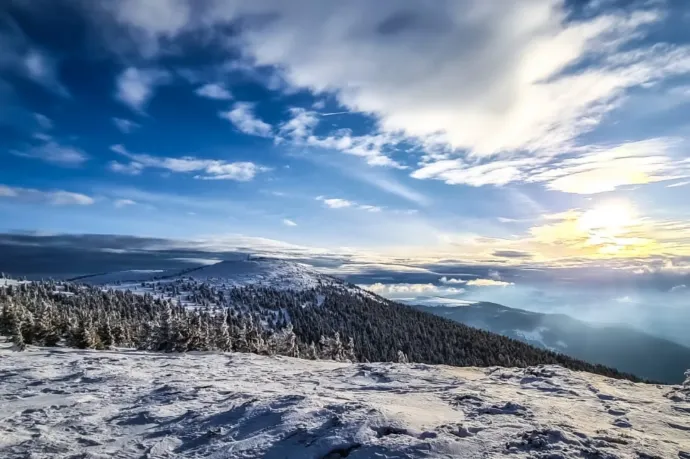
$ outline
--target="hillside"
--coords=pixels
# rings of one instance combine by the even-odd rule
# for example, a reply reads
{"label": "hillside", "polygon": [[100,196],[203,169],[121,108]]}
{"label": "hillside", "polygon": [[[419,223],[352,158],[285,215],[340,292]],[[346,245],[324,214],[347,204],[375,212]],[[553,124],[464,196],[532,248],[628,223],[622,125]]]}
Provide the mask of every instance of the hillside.
{"label": "hillside", "polygon": [[256,280],[266,280],[264,273],[272,273],[275,260],[253,261],[254,271],[249,273],[237,269],[235,264],[221,264],[152,281],[91,285],[69,282],[60,283],[48,282],[31,283],[0,290],[0,332],[17,336],[19,344],[63,344],[84,349],[116,346],[165,351],[222,350],[358,361],[405,361],[462,366],[526,366],[544,364],[557,364],[571,369],[588,371],[613,377],[637,380],[635,376],[599,365],[594,365],[495,334],[476,329],[381,298],[355,287],[310,271],[295,281],[291,273],[302,268],[286,265],[278,288]]}
{"label": "hillside", "polygon": [[300,459],[429,458],[616,458],[690,459],[690,389],[637,384],[551,366],[525,369],[495,368],[486,369],[387,363],[356,364],[239,354],[167,354],[130,351],[86,351],[34,348],[20,354],[0,347],[0,398],[3,408],[0,418],[0,457],[9,459],[32,458],[234,458]]}
{"label": "hillside", "polygon": [[202,282],[219,287],[234,287],[248,285],[264,285],[279,289],[303,290],[326,284],[329,285],[342,283],[331,276],[323,275],[308,265],[284,260],[257,257],[249,258],[223,261],[215,264],[182,270],[129,270],[83,276],[72,280],[93,285],[113,285],[121,289],[131,288],[138,283],[147,281],[170,282],[182,279]]}
{"label": "hillside", "polygon": [[420,310],[519,340],[535,346],[560,352],[579,359],[608,366],[652,380],[674,383],[681,383],[683,371],[690,365],[690,349],[673,342],[646,334],[637,330],[620,326],[598,326],[583,322],[564,315],[544,314],[506,307],[498,304],[482,302],[460,307],[452,306],[416,306]]}

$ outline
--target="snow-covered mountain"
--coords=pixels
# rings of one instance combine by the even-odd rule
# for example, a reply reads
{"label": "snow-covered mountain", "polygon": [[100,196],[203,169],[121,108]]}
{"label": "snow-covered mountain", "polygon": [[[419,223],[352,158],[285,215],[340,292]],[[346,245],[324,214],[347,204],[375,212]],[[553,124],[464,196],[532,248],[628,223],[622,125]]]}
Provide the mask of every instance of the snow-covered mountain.
{"label": "snow-covered mountain", "polygon": [[285,459],[442,458],[640,458],[690,459],[690,387],[646,385],[548,366],[523,369],[503,368],[462,368],[416,364],[356,364],[239,354],[168,354],[133,351],[89,351],[35,348],[19,354],[0,347],[0,402],[0,457],[8,459],[31,458],[252,458]]}
{"label": "snow-covered mountain", "polygon": [[651,380],[677,383],[681,381],[684,369],[690,366],[690,349],[679,344],[660,338],[649,335],[637,330],[621,326],[600,326],[580,321],[566,315],[537,313],[508,307],[493,303],[481,302],[462,306],[416,306],[421,310],[454,320],[458,322],[520,340],[532,345],[562,353],[590,362],[613,367]]}
{"label": "snow-covered mountain", "polygon": [[313,268],[305,264],[279,259],[249,257],[245,259],[224,261],[214,264],[182,270],[135,270],[121,271],[84,276],[74,279],[79,282],[97,285],[113,284],[121,288],[126,288],[137,283],[157,281],[162,282],[170,282],[180,279],[192,279],[199,282],[204,282],[214,285],[220,285],[228,287],[250,285],[264,285],[279,289],[303,290],[324,285],[340,284],[341,282],[332,277],[321,274]]}

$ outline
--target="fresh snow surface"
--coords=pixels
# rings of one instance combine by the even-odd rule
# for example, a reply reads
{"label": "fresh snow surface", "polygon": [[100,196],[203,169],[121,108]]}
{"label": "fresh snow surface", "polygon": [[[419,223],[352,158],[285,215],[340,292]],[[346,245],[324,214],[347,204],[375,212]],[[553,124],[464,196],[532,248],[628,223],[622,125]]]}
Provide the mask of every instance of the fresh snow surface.
{"label": "fresh snow surface", "polygon": [[486,369],[388,363],[354,364],[241,354],[159,354],[134,351],[89,351],[33,348],[18,354],[5,347],[0,350],[0,454],[3,459],[24,458],[276,458],[487,458],[690,458],[690,389],[630,383],[552,366],[527,369],[496,368]]}

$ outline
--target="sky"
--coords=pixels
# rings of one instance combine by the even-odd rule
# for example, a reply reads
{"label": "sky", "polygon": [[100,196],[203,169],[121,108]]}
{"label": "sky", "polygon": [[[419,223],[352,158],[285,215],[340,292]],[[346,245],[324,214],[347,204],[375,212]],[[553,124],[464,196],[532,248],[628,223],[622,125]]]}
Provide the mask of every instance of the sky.
{"label": "sky", "polygon": [[[310,257],[347,259],[349,268],[376,265],[396,274],[395,281],[366,283],[388,296],[397,288],[449,297],[479,290],[481,298],[511,298],[522,306],[535,303],[533,297],[518,301],[517,289],[553,281],[595,284],[601,277],[672,296],[683,290],[690,265],[690,58],[690,5],[681,0],[593,1],[535,0],[491,2],[480,0],[397,1],[242,0],[4,0],[0,10],[0,229],[7,234],[108,234],[193,242],[207,248],[264,250],[266,245]],[[459,276],[455,285],[441,280],[452,265],[482,267],[474,284]],[[609,310],[634,304],[637,290],[611,292]],[[410,271],[425,270],[435,276],[430,282],[397,282]]]}

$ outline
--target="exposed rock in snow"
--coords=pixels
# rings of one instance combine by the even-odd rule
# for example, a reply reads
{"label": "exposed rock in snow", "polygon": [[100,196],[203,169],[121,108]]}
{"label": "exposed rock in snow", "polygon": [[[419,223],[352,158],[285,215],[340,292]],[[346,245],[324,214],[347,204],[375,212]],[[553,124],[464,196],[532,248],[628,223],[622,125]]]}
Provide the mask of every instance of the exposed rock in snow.
{"label": "exposed rock in snow", "polygon": [[349,364],[241,354],[157,354],[134,351],[104,352],[33,348],[23,354],[0,349],[0,458],[171,458],[176,457],[251,458],[337,458],[404,457],[623,458],[690,458],[690,400],[684,396],[687,388],[638,384],[553,367],[476,369],[414,364]]}

